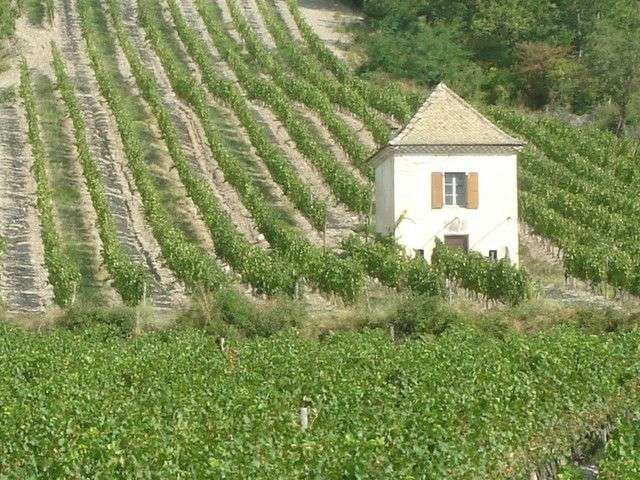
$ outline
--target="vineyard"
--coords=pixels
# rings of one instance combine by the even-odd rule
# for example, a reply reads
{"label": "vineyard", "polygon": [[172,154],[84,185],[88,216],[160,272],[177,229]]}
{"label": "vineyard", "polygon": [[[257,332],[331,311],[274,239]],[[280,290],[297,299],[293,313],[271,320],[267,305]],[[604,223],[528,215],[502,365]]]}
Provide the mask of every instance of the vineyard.
{"label": "vineyard", "polygon": [[[478,106],[481,111],[506,131],[528,143],[518,156],[519,212],[522,266],[437,242],[430,259],[409,256],[393,237],[374,234],[375,202],[372,158],[423,104],[427,94],[396,80],[383,81],[360,73],[335,44],[325,40],[307,0],[0,0],[0,478],[321,478],[584,479],[574,466],[596,448],[601,479],[640,479],[639,366],[637,298],[640,292],[640,144],[592,127],[575,127],[554,117],[506,107]],[[585,312],[547,293],[554,289],[582,295],[604,310]],[[5,325],[4,318],[14,322],[50,331],[36,334]],[[549,287],[538,262],[560,285]]]}
{"label": "vineyard", "polygon": [[198,0],[155,2],[144,0],[62,0],[58,2],[10,2],[3,12],[3,36],[25,46],[7,73],[2,98],[4,136],[1,153],[3,174],[0,232],[3,242],[0,296],[8,312],[35,312],[78,304],[145,305],[168,311],[185,303],[191,292],[214,291],[229,285],[255,296],[315,294],[324,303],[354,302],[378,286],[442,297],[453,288],[474,292],[488,302],[518,304],[531,294],[529,276],[505,262],[499,263],[438,248],[437,263],[413,261],[387,239],[376,239],[368,234],[374,205],[370,156],[389,139],[391,130],[409,119],[422,97],[392,82],[382,86],[360,78],[319,39],[295,2],[220,0],[217,4]]}
{"label": "vineyard", "polygon": [[[227,353],[220,352],[213,338],[196,331],[161,332],[126,341],[100,328],[78,335],[62,331],[42,336],[4,329],[0,335],[0,397],[3,407],[0,434],[0,470],[6,478],[106,477],[133,478],[182,477],[255,478],[465,478],[526,479],[555,461],[569,456],[577,440],[593,432],[609,418],[620,415],[637,400],[638,333],[618,333],[608,336],[587,335],[572,328],[559,328],[527,338],[513,335],[498,339],[464,326],[450,330],[436,340],[393,342],[385,331],[337,335],[323,342],[290,337],[231,344]],[[306,431],[300,429],[298,416],[301,405],[310,410],[310,424]]]}

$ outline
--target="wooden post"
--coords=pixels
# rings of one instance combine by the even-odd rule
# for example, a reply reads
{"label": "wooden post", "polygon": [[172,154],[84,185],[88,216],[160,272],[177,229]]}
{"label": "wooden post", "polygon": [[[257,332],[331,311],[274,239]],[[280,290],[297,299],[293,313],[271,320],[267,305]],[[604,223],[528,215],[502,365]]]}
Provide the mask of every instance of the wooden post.
{"label": "wooden post", "polygon": [[220,338],[219,336],[218,342],[220,350],[224,353],[225,351],[225,337],[221,336]]}
{"label": "wooden post", "polygon": [[395,341],[395,329],[393,324],[391,324],[389,328],[390,337],[392,341]]}
{"label": "wooden post", "polygon": [[308,429],[309,423],[309,411],[308,407],[301,407],[299,416],[300,424],[302,430],[305,431]]}

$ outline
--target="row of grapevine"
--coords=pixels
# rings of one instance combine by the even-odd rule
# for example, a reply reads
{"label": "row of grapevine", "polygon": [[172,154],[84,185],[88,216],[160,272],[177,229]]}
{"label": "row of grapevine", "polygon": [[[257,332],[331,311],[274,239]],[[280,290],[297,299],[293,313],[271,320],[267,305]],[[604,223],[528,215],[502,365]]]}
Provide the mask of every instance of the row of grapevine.
{"label": "row of grapevine", "polygon": [[598,478],[604,480],[629,480],[640,478],[640,404],[636,404],[629,418],[624,420],[615,430],[612,438],[606,443],[602,453],[599,457],[598,465],[599,473]]}
{"label": "row of grapevine", "polygon": [[412,114],[421,104],[423,100],[418,97],[408,99],[400,86],[390,82],[383,88],[355,76],[344,62],[337,58],[317,35],[306,21],[300,11],[297,0],[286,0],[289,9],[303,38],[311,51],[340,81],[350,86],[372,106],[382,112],[392,115],[400,122],[405,122],[409,120]]}
{"label": "row of grapevine", "polygon": [[342,246],[347,253],[361,263],[370,276],[379,280],[383,285],[400,290],[408,289],[416,293],[432,296],[442,296],[445,292],[444,280],[441,274],[433,268],[424,259],[416,258],[410,259],[396,242],[391,239],[381,239],[364,242],[357,235],[353,235],[342,242]]}
{"label": "row of grapevine", "polygon": [[337,161],[320,142],[280,88],[258,75],[245,62],[232,39],[228,36],[221,22],[208,3],[202,0],[196,0],[195,3],[215,46],[221,55],[234,71],[242,85],[249,93],[269,106],[284,125],[300,151],[319,171],[338,200],[355,212],[364,213],[369,211],[371,200],[371,188],[361,182]]}
{"label": "row of grapevine", "polygon": [[[236,28],[240,33],[248,50],[256,64],[262,67],[273,79],[273,88],[278,87],[294,101],[298,101],[317,113],[319,117],[334,138],[347,154],[354,166],[370,179],[374,176],[372,170],[368,163],[371,152],[359,140],[357,134],[336,112],[336,107],[329,96],[302,77],[291,74],[288,68],[266,49],[257,35],[244,16],[236,0],[227,1]],[[262,81],[260,87],[265,88],[265,80],[255,76],[248,64],[236,69],[238,76],[247,80],[248,90],[250,94],[257,91],[257,82]]]}
{"label": "row of grapevine", "polygon": [[639,185],[640,175],[637,164],[640,159],[640,150],[638,142],[631,139],[620,139],[611,133],[595,127],[584,127],[576,128],[560,120],[544,116],[533,115],[525,117],[514,112],[498,111],[501,116],[505,116],[507,121],[514,124],[514,128],[522,129],[533,135],[531,139],[542,149],[546,151],[545,147],[553,148],[557,152],[559,157],[565,155],[577,155],[587,160],[593,167],[606,172],[611,172],[620,182],[635,187]]}
{"label": "row of grapevine", "polygon": [[[586,336],[581,330],[564,326],[527,336],[507,331],[498,337],[465,325],[451,327],[435,339],[392,342],[387,332],[379,329],[335,334],[320,342],[293,335],[233,343],[233,356],[220,353],[209,336],[196,330],[177,329],[146,334],[124,341],[95,328],[73,333],[57,329],[45,335],[0,327],[0,403],[3,407],[0,434],[0,471],[9,479],[56,478],[245,478],[291,480],[296,479],[531,479],[536,468],[555,460],[568,460],[575,444],[638,403],[639,331]],[[637,480],[637,438],[627,432],[601,463],[608,479]],[[298,426],[299,407],[308,406],[312,420],[306,432]],[[619,453],[627,462],[615,467],[611,460]]]}
{"label": "row of grapevine", "polygon": [[520,194],[520,209],[522,217],[533,230],[535,234],[548,238],[557,246],[562,249],[563,264],[567,274],[591,283],[595,286],[603,283],[607,283],[621,290],[628,291],[636,295],[640,294],[640,266],[638,262],[638,256],[623,250],[613,244],[611,240],[596,233],[566,218],[546,204],[542,198],[523,190]]}
{"label": "row of grapevine", "polygon": [[[601,167],[598,160],[592,160],[592,156],[584,146],[580,149],[576,148],[576,133],[570,134],[572,127],[565,125],[561,126],[560,120],[537,120],[536,117],[524,115],[517,112],[504,109],[493,108],[490,111],[494,118],[508,128],[525,137],[534,144],[550,159],[559,164],[566,166],[575,176],[596,186],[608,190],[612,195],[625,196],[630,190],[640,192],[638,185],[630,185],[617,178],[611,165]],[[598,152],[597,147],[593,146],[593,151]],[[592,155],[601,158],[602,154]],[[598,143],[594,142],[588,145]],[[585,143],[584,139],[581,143]]]}
{"label": "row of grapevine", "polygon": [[619,144],[594,131],[594,140],[579,138],[578,132],[587,137],[588,131],[567,126],[556,120],[535,118],[504,109],[493,108],[490,113],[501,124],[532,140],[543,152],[529,146],[520,156],[520,207],[523,219],[532,227],[535,233],[548,238],[561,249],[564,267],[568,274],[596,285],[607,283],[618,289],[636,294],[640,293],[640,216],[637,198],[630,193],[635,187],[624,183],[623,179],[614,177],[606,166],[606,149],[610,149],[612,155],[632,155],[629,143]]}
{"label": "row of grapevine", "polygon": [[573,220],[580,224],[590,228],[608,238],[615,243],[626,244],[637,246],[640,238],[640,218],[637,214],[630,217],[616,212],[611,212],[599,204],[593,203],[592,199],[586,196],[557,188],[550,189],[547,181],[531,174],[526,171],[522,171],[519,176],[520,188],[538,196],[551,208],[562,214],[566,218]]}
{"label": "row of grapevine", "polygon": [[580,194],[590,198],[592,202],[605,208],[610,212],[629,213],[633,214],[637,209],[635,200],[632,196],[616,194],[591,182],[585,180],[575,174],[564,165],[553,161],[540,152],[528,147],[519,155],[519,162],[521,169],[537,177],[545,179],[547,183],[555,188]]}
{"label": "row of grapevine", "polygon": [[293,68],[297,74],[304,78],[331,98],[335,102],[358,117],[372,134],[375,141],[378,145],[385,145],[390,137],[390,129],[383,116],[369,106],[367,102],[349,85],[341,82],[331,75],[314,56],[308,54],[291,36],[286,26],[271,4],[263,0],[257,0],[258,7],[268,29],[275,41],[280,58]]}
{"label": "row of grapevine", "polygon": [[142,300],[145,290],[145,272],[141,267],[133,263],[119,242],[113,218],[108,205],[105,189],[96,161],[88,145],[86,127],[72,81],[68,75],[64,61],[58,49],[52,44],[53,66],[60,92],[73,125],[76,149],[87,187],[97,218],[97,227],[102,244],[102,253],[107,270],[113,278],[115,288],[121,296],[126,305],[136,305]]}
{"label": "row of grapevine", "polygon": [[220,76],[215,67],[210,53],[200,38],[189,29],[184,20],[176,10],[174,5],[170,5],[176,28],[189,53],[198,65],[202,73],[202,80],[212,94],[231,108],[234,112],[247,133],[250,141],[267,167],[272,177],[292,203],[311,223],[318,231],[324,227],[326,219],[326,203],[316,198],[299,176],[281,148],[272,142],[265,128],[256,119],[252,113],[248,103],[239,87],[232,82]]}
{"label": "row of grapevine", "polygon": [[15,20],[19,13],[18,2],[14,0],[0,0],[0,40],[12,36],[15,30]]}
{"label": "row of grapevine", "polygon": [[[226,148],[214,126],[207,107],[206,92],[180,64],[166,44],[158,25],[159,18],[156,14],[157,5],[147,0],[138,0],[141,22],[146,31],[149,40],[160,60],[176,93],[191,106],[201,122],[210,148],[227,181],[237,190],[244,204],[251,213],[258,228],[272,245],[300,275],[304,275],[324,292],[337,294],[348,300],[354,299],[361,291],[364,281],[364,274],[357,264],[314,246],[294,229],[286,225],[278,217],[268,201],[255,186],[237,158]],[[140,85],[148,92],[158,89],[151,75],[142,76],[138,74]],[[277,268],[264,274],[268,276],[282,275],[290,269],[286,267]],[[173,3],[173,14],[177,13]],[[203,208],[203,216],[208,211]]]}
{"label": "row of grapevine", "polygon": [[101,92],[113,113],[122,142],[126,158],[142,201],[145,216],[160,247],[167,264],[186,285],[202,287],[207,290],[217,289],[226,281],[225,276],[215,259],[203,249],[192,243],[186,238],[183,232],[172,225],[167,212],[163,206],[143,156],[141,139],[131,114],[124,104],[123,98],[112,76],[105,67],[99,51],[97,50],[88,17],[88,11],[91,7],[89,0],[78,0],[77,4],[81,23],[81,31],[86,43],[88,55]]}
{"label": "row of grapevine", "polygon": [[48,273],[48,279],[53,288],[55,303],[60,306],[68,305],[74,302],[77,288],[80,278],[80,273],[77,267],[71,260],[66,252],[58,230],[55,217],[52,193],[50,185],[47,167],[48,161],[41,135],[33,88],[27,62],[23,59],[20,65],[20,92],[25,108],[28,127],[28,135],[33,158],[33,164],[32,171],[36,181],[36,205],[40,220],[45,263]]}
{"label": "row of grapevine", "polygon": [[509,259],[491,260],[486,258],[476,251],[465,252],[461,250],[448,248],[441,241],[437,240],[432,256],[432,264],[435,269],[441,272],[448,279],[460,287],[477,293],[483,296],[486,300],[497,301],[512,305],[516,305],[530,298],[531,290],[529,278],[525,271],[513,266]]}

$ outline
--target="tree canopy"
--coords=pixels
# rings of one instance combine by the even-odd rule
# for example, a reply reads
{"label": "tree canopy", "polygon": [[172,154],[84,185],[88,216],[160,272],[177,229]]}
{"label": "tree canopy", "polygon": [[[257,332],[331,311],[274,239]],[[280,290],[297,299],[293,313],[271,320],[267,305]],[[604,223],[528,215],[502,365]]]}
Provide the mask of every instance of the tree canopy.
{"label": "tree canopy", "polygon": [[553,106],[566,108],[579,114],[597,111],[608,112],[612,129],[621,134],[629,125],[637,124],[638,110],[635,106],[640,103],[640,0],[458,0],[342,0],[364,10],[365,24],[357,29],[357,39],[367,53],[367,59],[361,67],[363,73],[381,71],[429,86],[444,80],[465,95],[492,103],[518,103],[534,108]]}

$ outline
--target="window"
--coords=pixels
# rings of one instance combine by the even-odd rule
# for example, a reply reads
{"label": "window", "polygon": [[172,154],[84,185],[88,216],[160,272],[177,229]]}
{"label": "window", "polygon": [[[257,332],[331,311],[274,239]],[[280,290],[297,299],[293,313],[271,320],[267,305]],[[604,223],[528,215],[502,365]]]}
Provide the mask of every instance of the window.
{"label": "window", "polygon": [[466,173],[445,173],[444,178],[445,191],[444,194],[445,205],[455,205],[463,207],[466,206]]}
{"label": "window", "polygon": [[424,249],[415,249],[414,251],[416,259],[417,258],[425,259],[425,253]]}
{"label": "window", "polygon": [[496,260],[498,259],[497,250],[489,250],[489,259],[492,260]]}

